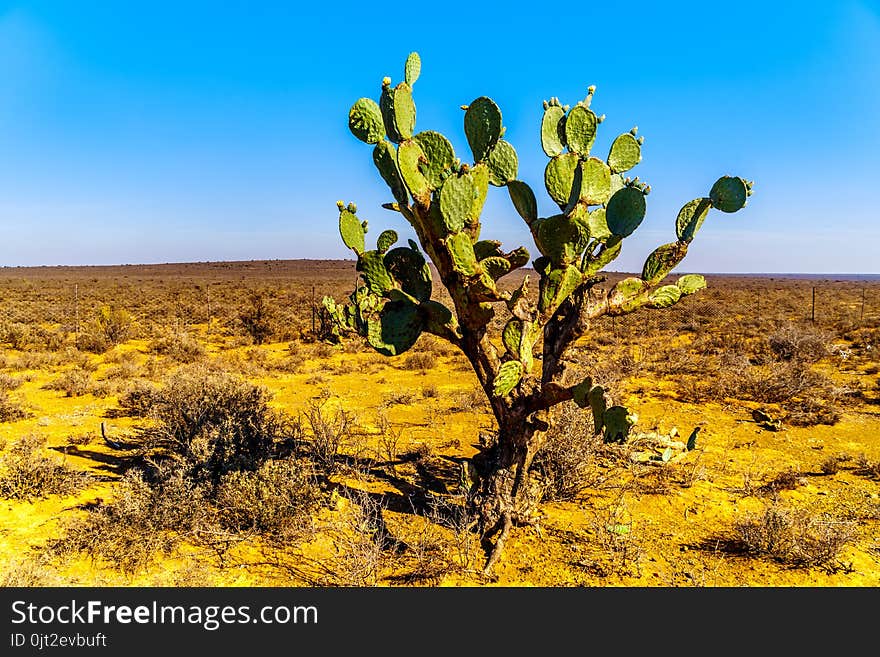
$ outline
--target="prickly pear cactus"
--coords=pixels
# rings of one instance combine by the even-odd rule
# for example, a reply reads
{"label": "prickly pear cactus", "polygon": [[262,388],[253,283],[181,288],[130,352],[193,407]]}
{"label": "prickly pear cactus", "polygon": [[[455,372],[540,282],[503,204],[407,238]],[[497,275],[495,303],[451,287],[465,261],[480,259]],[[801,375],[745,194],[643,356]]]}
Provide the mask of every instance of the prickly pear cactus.
{"label": "prickly pear cactus", "polygon": [[[601,272],[621,254],[624,241],[638,229],[646,216],[650,186],[629,174],[642,160],[645,141],[636,128],[605,141],[600,129],[605,117],[593,110],[595,87],[589,87],[585,98],[567,106],[554,97],[547,101],[536,135],[548,160],[542,179],[547,193],[559,211],[541,218],[534,189],[519,177],[519,159],[497,103],[483,95],[461,106],[467,147],[456,149],[448,138],[435,130],[418,130],[414,90],[423,68],[417,52],[407,56],[401,81],[383,78],[377,99],[359,98],[348,111],[348,126],[354,136],[372,147],[373,160],[392,197],[382,207],[402,214],[413,230],[408,246],[395,246],[399,237],[393,230],[380,233],[375,248],[368,248],[367,222],[360,219],[353,204],[339,204],[339,229],[343,242],[356,256],[360,281],[345,305],[328,298],[324,302],[340,333],[357,333],[382,354],[393,356],[408,350],[425,331],[444,338],[460,349],[469,360],[490,403],[499,428],[497,452],[474,482],[485,539],[528,513],[527,486],[520,485],[552,419],[547,412],[554,405],[571,400],[592,411],[597,432],[608,442],[625,440],[635,416],[623,406],[607,406],[603,388],[588,377],[573,386],[565,382],[566,352],[594,318],[672,306],[707,286],[704,277],[691,273],[669,281],[713,209],[730,214],[743,208],[752,192],[752,183],[735,176],[721,176],[704,195],[684,203],[674,222],[675,240],[657,247],[648,255],[640,272],[606,288]],[[531,274],[507,285],[511,273],[529,264],[532,257],[523,246],[505,250],[500,242],[482,236],[482,212],[490,187],[506,187],[513,209],[528,227],[538,252]],[[451,299],[452,308],[432,299],[433,283],[429,259]],[[499,337],[488,334],[501,303],[509,315]],[[469,152],[472,162],[462,162],[457,153]],[[532,352],[541,343],[542,354]]]}

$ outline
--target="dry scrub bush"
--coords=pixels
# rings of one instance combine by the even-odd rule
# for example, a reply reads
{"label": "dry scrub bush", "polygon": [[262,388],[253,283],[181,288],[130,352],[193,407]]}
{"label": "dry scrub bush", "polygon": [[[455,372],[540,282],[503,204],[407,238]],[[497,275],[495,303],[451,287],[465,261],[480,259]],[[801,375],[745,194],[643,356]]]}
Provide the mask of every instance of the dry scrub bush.
{"label": "dry scrub bush", "polygon": [[760,557],[768,558],[783,564],[798,567],[819,567],[834,571],[839,567],[839,555],[842,549],[856,539],[855,523],[825,514],[812,514],[805,510],[791,510],[774,503],[766,508],[762,514],[752,514],[734,525],[735,540],[729,549]]}
{"label": "dry scrub bush", "polygon": [[130,383],[118,398],[118,404],[120,408],[118,415],[134,417],[147,417],[158,393],[158,387],[146,380],[137,380]]}
{"label": "dry scrub bush", "polygon": [[781,360],[798,360],[806,362],[817,362],[831,353],[830,347],[833,335],[811,326],[804,326],[790,323],[781,327],[768,337],[768,343],[771,350],[776,357]]}
{"label": "dry scrub bush", "polygon": [[354,424],[352,415],[343,409],[330,410],[326,408],[326,399],[311,401],[297,423],[298,432],[302,439],[307,456],[313,461],[320,472],[328,477],[338,471],[342,449],[351,447],[354,442],[353,430]]}
{"label": "dry scrub bush", "polygon": [[66,397],[78,397],[88,394],[92,394],[96,396],[104,396],[108,393],[106,386],[99,384],[93,380],[88,371],[80,369],[73,369],[66,372],[52,382],[48,383],[43,387],[46,389],[64,392]]}
{"label": "dry scrub bush", "polygon": [[0,389],[0,422],[13,422],[30,417],[31,414],[10,398],[7,391]]}
{"label": "dry scrub bush", "polygon": [[280,460],[268,460],[256,471],[237,471],[228,473],[222,477],[216,490],[215,501],[225,527],[238,531],[255,531],[281,537],[300,534],[309,526],[312,514],[320,504],[320,491],[305,461],[288,458]]}
{"label": "dry scrub bush", "polygon": [[53,495],[71,495],[86,487],[92,480],[91,476],[86,472],[72,468],[59,460],[46,455],[45,450],[46,441],[44,437],[32,435],[21,438],[7,447],[6,451],[0,455],[0,497],[7,499],[15,499],[31,501],[36,498],[43,498]]}
{"label": "dry scrub bush", "polygon": [[254,344],[259,345],[266,343],[273,336],[275,313],[265,294],[260,292],[252,292],[249,297],[247,304],[239,313],[238,317],[245,331],[251,338]]}
{"label": "dry scrub bush", "polygon": [[543,498],[547,500],[573,500],[596,481],[596,464],[597,456],[603,446],[601,438],[594,435],[592,414],[571,404],[560,406],[557,420],[547,435],[544,443],[536,454],[531,468],[541,476],[544,491]]}
{"label": "dry scrub bush", "polygon": [[401,369],[408,370],[426,370],[434,368],[436,364],[436,358],[432,352],[418,351],[413,351],[406,356],[400,366]]}
{"label": "dry scrub bush", "polygon": [[116,488],[116,497],[112,502],[102,503],[90,509],[85,517],[69,522],[64,537],[49,545],[50,553],[61,556],[76,553],[84,553],[96,560],[118,568],[127,573],[137,572],[161,554],[169,555],[182,539],[196,539],[199,529],[214,522],[212,509],[203,502],[207,495],[207,485],[193,481],[180,467],[162,468],[149,480],[138,470],[129,470]]}
{"label": "dry scrub bush", "polygon": [[269,396],[267,391],[235,376],[196,366],[175,373],[167,379],[165,386],[152,395],[148,416],[156,421],[156,426],[143,429],[142,434],[153,447],[162,447],[186,461],[196,478],[207,478],[213,480],[230,471],[257,468],[269,457],[277,440],[287,437],[290,427],[282,416],[268,406]]}
{"label": "dry scrub bush", "polygon": [[150,353],[167,356],[181,363],[193,363],[205,357],[205,348],[196,339],[186,332],[169,332],[152,341],[149,347]]}

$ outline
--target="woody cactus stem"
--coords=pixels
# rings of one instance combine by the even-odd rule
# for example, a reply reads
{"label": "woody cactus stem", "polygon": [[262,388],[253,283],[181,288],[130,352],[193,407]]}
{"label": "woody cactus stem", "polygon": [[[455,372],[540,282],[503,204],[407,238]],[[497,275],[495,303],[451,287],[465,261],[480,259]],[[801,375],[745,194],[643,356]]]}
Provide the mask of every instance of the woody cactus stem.
{"label": "woody cactus stem", "polygon": [[[647,185],[625,175],[641,161],[643,141],[636,128],[613,139],[605,159],[595,156],[597,129],[604,119],[591,109],[594,87],[574,106],[563,105],[555,98],[545,102],[540,129],[541,146],[549,158],[544,177],[546,191],[559,208],[559,213],[539,218],[534,190],[518,178],[518,159],[514,147],[506,140],[501,111],[491,99],[481,96],[463,107],[465,132],[473,162],[462,163],[447,137],[433,130],[417,132],[413,88],[422,67],[418,54],[411,53],[405,65],[405,80],[395,85],[385,77],[378,102],[362,97],[349,111],[350,132],[373,148],[373,160],[394,199],[382,207],[401,213],[416,234],[406,247],[391,248],[399,237],[391,230],[380,234],[375,249],[366,249],[367,222],[358,218],[356,206],[339,202],[339,229],[344,243],[355,253],[362,282],[343,305],[327,297],[324,302],[339,331],[357,333],[379,352],[393,357],[409,349],[424,331],[444,338],[465,353],[488,399],[498,426],[498,440],[470,462],[471,502],[478,513],[487,557],[486,572],[491,571],[513,526],[530,522],[537,499],[529,484],[529,468],[553,422],[552,406],[570,401],[593,409],[597,429],[609,440],[625,438],[626,424],[606,422],[627,410],[605,409],[604,391],[586,378],[571,386],[563,356],[594,318],[674,305],[707,285],[701,275],[687,275],[665,284],[666,277],[681,261],[712,207],[729,214],[745,206],[753,185],[739,177],[722,176],[707,195],[684,204],[675,221],[676,241],[658,247],[648,257],[640,273],[606,289],[599,273],[620,255],[623,241],[637,230],[646,214]],[[538,289],[533,295],[528,274],[513,291],[499,287],[499,279],[529,263],[531,256],[523,246],[506,252],[499,241],[481,238],[481,212],[490,186],[506,187],[514,208],[529,228],[540,255],[532,261]],[[454,305],[451,309],[432,299],[433,282],[427,259],[433,263]],[[511,315],[499,340],[489,338],[488,327],[502,303]]]}

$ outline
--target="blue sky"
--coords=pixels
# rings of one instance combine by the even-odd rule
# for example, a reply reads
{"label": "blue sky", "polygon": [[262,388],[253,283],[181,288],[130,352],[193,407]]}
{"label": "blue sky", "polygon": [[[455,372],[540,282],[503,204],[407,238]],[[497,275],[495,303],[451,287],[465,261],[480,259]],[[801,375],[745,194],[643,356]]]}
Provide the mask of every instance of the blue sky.
{"label": "blue sky", "polygon": [[[880,214],[874,194],[880,182],[880,10],[877,2],[789,3],[587,3],[439,6],[410,3],[328,3],[305,9],[292,2],[98,2],[57,0],[0,4],[0,265],[85,264],[352,257],[338,240],[335,200],[355,201],[376,235],[385,227],[412,234],[400,217],[378,207],[390,198],[371,161],[370,149],[347,132],[347,112],[359,96],[378,97],[382,76],[400,80],[405,56],[414,49],[422,55],[422,75],[415,87],[419,128],[446,132],[464,160],[468,154],[459,106],[483,94],[495,98],[520,159],[520,178],[534,186],[544,215],[555,208],[542,189],[545,158],[538,142],[542,100],[554,96],[572,104],[597,84],[593,107],[606,115],[596,145],[603,154],[615,135],[637,125],[645,140],[642,163],[633,172],[652,185],[646,222],[626,243],[614,269],[636,270],[655,245],[673,240],[675,214],[685,201],[706,194],[716,177],[729,173],[756,180],[755,193],[746,209],[732,216],[713,211],[679,270],[708,272],[880,273]],[[482,233],[512,246],[533,244],[503,189],[491,188]]]}

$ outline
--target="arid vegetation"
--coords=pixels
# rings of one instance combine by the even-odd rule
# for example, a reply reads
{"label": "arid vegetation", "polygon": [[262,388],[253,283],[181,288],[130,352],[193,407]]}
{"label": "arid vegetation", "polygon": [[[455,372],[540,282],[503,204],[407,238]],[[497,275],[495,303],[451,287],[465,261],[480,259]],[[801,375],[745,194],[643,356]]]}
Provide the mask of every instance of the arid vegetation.
{"label": "arid vegetation", "polygon": [[[600,585],[877,585],[880,581],[880,369],[880,286],[875,282],[709,276],[707,291],[649,317],[603,318],[575,345],[572,366],[591,373],[613,402],[625,404],[639,415],[632,436],[625,443],[608,443],[594,433],[591,413],[571,404],[560,405],[557,427],[533,462],[533,495],[540,513],[536,524],[513,535],[493,578],[480,575],[484,557],[465,498],[466,461],[498,431],[477,382],[458,352],[431,336],[422,336],[410,352],[389,360],[354,340],[323,342],[319,299],[351,289],[354,263],[296,261],[100,268],[5,269],[0,274],[4,302],[0,324],[0,553],[5,585],[112,584],[405,585],[473,584]],[[255,297],[271,307],[262,341],[241,318],[253,314]]]}

